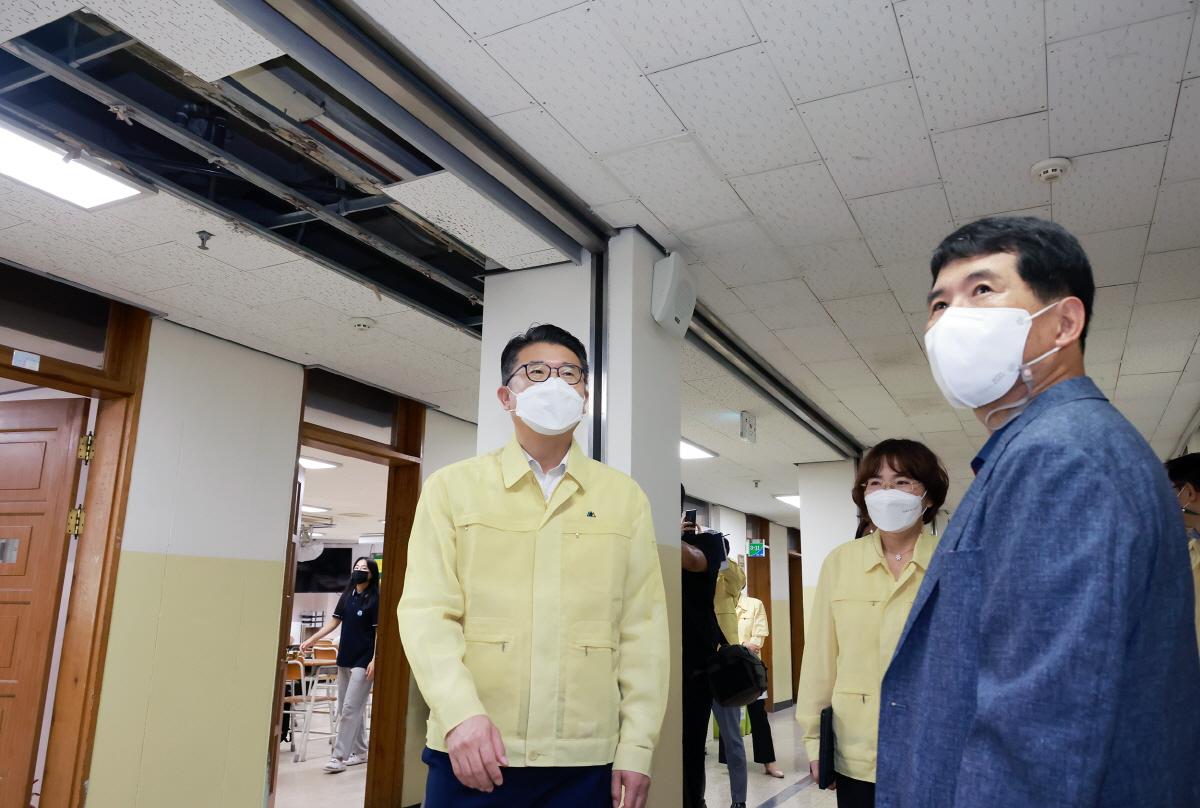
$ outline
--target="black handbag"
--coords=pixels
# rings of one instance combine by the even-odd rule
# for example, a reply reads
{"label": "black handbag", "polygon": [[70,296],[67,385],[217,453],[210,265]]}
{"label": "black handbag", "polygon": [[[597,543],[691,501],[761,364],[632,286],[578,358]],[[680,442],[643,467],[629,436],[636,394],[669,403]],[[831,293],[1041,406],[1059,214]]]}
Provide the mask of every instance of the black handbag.
{"label": "black handbag", "polygon": [[706,672],[714,700],[723,707],[744,707],[757,700],[767,688],[768,684],[766,665],[744,645],[727,644],[721,646],[707,667]]}

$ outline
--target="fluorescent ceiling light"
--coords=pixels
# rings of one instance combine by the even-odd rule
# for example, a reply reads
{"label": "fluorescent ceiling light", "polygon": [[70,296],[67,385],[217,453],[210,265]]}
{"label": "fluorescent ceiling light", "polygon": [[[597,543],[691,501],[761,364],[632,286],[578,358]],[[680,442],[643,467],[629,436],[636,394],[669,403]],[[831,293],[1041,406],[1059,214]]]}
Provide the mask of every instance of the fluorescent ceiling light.
{"label": "fluorescent ceiling light", "polygon": [[301,509],[302,513],[311,514],[318,514],[330,512],[331,508],[306,505],[301,505]]}
{"label": "fluorescent ceiling light", "polygon": [[365,533],[360,535],[358,542],[360,544],[372,544],[383,543],[384,539],[384,533]]}
{"label": "fluorescent ceiling light", "polygon": [[308,470],[318,470],[338,468],[342,465],[339,463],[301,456],[298,461],[300,466]]}
{"label": "fluorescent ceiling light", "polygon": [[326,534],[319,532],[313,532],[309,534],[311,538],[319,539],[320,538],[324,538]]}
{"label": "fluorescent ceiling light", "polygon": [[98,167],[85,158],[68,159],[66,150],[0,122],[0,173],[83,208],[92,209],[143,194],[142,188]]}
{"label": "fluorescent ceiling light", "polygon": [[716,453],[706,449],[688,441],[680,439],[679,453],[680,459],[704,459],[716,457]]}
{"label": "fluorescent ceiling light", "polygon": [[776,499],[786,504],[796,508],[801,508],[801,496],[794,494],[789,495],[775,495]]}

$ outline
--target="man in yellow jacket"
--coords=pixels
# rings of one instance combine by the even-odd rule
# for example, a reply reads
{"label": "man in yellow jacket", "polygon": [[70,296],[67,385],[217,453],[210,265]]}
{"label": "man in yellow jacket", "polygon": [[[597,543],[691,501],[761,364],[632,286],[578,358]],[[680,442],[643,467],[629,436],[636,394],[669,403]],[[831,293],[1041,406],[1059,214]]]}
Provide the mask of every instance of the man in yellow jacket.
{"label": "man in yellow jacket", "polygon": [[587,457],[571,437],[587,403],[587,356],[580,340],[555,325],[539,325],[510,341],[502,354],[500,404],[512,414],[516,435],[503,449],[446,467],[430,476],[422,492],[411,533],[404,591],[398,609],[399,630],[415,679],[431,711],[423,759],[430,768],[424,808],[459,806],[567,806],[618,805],[643,808],[649,787],[650,765],[666,706],[670,650],[663,583],[649,504],[640,487],[629,477]]}

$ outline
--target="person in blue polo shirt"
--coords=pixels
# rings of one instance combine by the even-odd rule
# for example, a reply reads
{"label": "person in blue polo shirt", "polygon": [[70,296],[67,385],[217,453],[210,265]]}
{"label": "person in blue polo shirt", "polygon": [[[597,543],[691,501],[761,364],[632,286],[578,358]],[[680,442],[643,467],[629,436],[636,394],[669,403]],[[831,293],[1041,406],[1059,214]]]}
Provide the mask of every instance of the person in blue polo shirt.
{"label": "person in blue polo shirt", "polygon": [[365,710],[373,679],[376,630],[378,623],[378,564],[370,558],[360,557],[355,561],[350,580],[335,609],[331,620],[300,647],[307,653],[317,641],[341,626],[337,658],[339,715],[335,742],[331,757],[324,769],[332,773],[345,771],[348,766],[359,765],[367,761],[367,748],[365,733]]}

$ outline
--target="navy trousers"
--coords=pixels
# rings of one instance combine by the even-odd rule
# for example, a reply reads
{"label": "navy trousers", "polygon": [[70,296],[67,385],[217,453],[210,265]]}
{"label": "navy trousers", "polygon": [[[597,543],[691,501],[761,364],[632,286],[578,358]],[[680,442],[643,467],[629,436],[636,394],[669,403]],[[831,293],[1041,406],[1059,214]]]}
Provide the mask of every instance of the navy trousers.
{"label": "navy trousers", "polygon": [[448,754],[426,748],[421,756],[429,771],[423,808],[555,808],[611,808],[611,765],[583,767],[509,767],[502,770],[504,783],[489,794],[462,785],[454,774]]}

